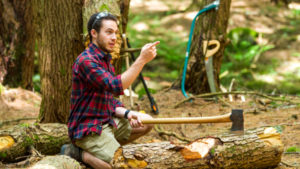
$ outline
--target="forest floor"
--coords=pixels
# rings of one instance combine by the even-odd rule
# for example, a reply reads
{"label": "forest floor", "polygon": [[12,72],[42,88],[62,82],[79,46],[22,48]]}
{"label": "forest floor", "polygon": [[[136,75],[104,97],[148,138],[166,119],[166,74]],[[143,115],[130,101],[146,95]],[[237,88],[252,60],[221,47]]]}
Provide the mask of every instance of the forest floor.
{"label": "forest floor", "polygon": [[[176,109],[174,106],[180,101],[184,99],[184,97],[179,90],[168,89],[164,89],[153,95],[158,106],[160,114],[152,117],[187,117],[212,116],[224,114],[229,112],[234,108],[244,109],[245,115],[245,130],[265,126],[277,126],[282,129],[281,139],[284,145],[284,151],[293,147],[300,148],[300,110],[299,105],[290,104],[289,102],[278,102],[264,98],[251,95],[234,95],[232,103],[227,97],[221,97],[225,102],[208,101],[204,99],[196,99],[191,102],[186,102],[180,105]],[[229,29],[239,26],[244,26],[251,27],[261,32],[267,31],[276,32],[276,29],[285,24],[284,16],[288,9],[283,8],[274,15],[271,16],[263,12],[270,7],[268,6],[275,5],[266,0],[264,4],[260,0],[251,1],[233,0],[229,25]],[[37,118],[41,101],[40,95],[36,93],[18,88],[19,89],[7,89],[0,95],[0,128],[4,129],[10,125],[15,125],[19,123],[31,123],[35,122],[30,118]],[[187,138],[194,139],[206,136],[213,136],[217,134],[227,132],[232,124],[228,123],[221,123],[219,124],[188,124],[160,125],[162,130],[172,132]],[[277,71],[288,71],[292,72],[299,69],[300,57],[291,57],[295,51],[299,51],[300,45],[300,39],[292,43],[282,46],[284,43],[278,34],[279,39],[275,39],[277,47],[264,55],[264,57],[276,57],[280,59],[284,65],[289,65]],[[183,10],[179,0],[177,4],[172,0],[166,1],[153,0],[149,1],[132,0],[131,12],[163,10],[167,12],[170,8],[170,4],[179,6],[175,9]],[[300,152],[293,153],[284,153],[282,157],[282,162],[277,168],[300,168]],[[136,143],[149,142],[154,142],[166,140],[177,142],[181,142],[177,137],[164,135],[160,135],[153,129],[149,134],[135,141]],[[134,109],[150,112],[149,101],[145,95],[141,100],[136,99]],[[184,17],[187,13],[174,14],[173,18],[168,17],[176,22],[176,19],[180,20],[180,17]],[[185,26],[191,24],[183,23],[178,21],[177,23]],[[287,100],[295,100],[295,97],[286,97]],[[123,102],[128,106],[128,99]],[[240,98],[245,97],[245,102]],[[177,27],[173,29],[181,30]],[[188,31],[188,27],[183,29]],[[244,12],[246,10],[252,12]],[[154,6],[160,6],[159,8]]]}

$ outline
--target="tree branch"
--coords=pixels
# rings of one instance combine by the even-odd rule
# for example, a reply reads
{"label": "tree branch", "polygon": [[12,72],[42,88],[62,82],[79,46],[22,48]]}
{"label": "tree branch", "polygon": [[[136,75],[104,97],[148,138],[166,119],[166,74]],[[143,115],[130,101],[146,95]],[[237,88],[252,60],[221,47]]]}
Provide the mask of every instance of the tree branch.
{"label": "tree branch", "polygon": [[256,95],[262,97],[267,98],[274,101],[288,102],[294,104],[300,104],[300,101],[294,101],[288,100],[284,98],[280,97],[275,97],[269,96],[265,94],[260,93],[252,91],[232,91],[230,92],[221,92],[209,93],[201,94],[193,96],[190,97],[180,101],[174,105],[174,108],[176,108],[180,105],[192,99],[199,98],[209,97],[216,96],[232,94],[236,94],[251,95]]}

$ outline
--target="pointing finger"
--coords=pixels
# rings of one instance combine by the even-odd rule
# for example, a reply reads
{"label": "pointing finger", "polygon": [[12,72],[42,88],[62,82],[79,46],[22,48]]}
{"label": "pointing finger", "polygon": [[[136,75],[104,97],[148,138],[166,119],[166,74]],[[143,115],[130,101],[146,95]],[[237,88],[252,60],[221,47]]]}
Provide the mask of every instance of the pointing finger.
{"label": "pointing finger", "polygon": [[160,41],[157,41],[155,42],[150,45],[150,47],[154,47],[160,43]]}

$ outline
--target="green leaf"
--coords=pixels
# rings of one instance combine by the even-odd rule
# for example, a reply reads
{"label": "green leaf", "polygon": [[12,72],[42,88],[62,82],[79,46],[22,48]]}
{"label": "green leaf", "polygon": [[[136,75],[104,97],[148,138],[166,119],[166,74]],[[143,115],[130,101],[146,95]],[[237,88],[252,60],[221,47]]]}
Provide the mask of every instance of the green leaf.
{"label": "green leaf", "polygon": [[0,157],[3,158],[7,157],[7,154],[2,152],[0,152]]}
{"label": "green leaf", "polygon": [[283,126],[279,125],[278,125],[274,127],[278,133],[282,133],[284,129]]}
{"label": "green leaf", "polygon": [[110,10],[108,6],[106,4],[102,4],[100,8],[99,7],[99,11],[109,11]]}
{"label": "green leaf", "polygon": [[1,93],[5,91],[5,90],[4,86],[0,83],[0,96],[1,94]]}
{"label": "green leaf", "polygon": [[215,149],[213,147],[210,151],[210,152],[213,156],[215,152]]}
{"label": "green leaf", "polygon": [[285,151],[288,152],[300,152],[300,148],[298,147],[292,146],[294,147],[290,147]]}

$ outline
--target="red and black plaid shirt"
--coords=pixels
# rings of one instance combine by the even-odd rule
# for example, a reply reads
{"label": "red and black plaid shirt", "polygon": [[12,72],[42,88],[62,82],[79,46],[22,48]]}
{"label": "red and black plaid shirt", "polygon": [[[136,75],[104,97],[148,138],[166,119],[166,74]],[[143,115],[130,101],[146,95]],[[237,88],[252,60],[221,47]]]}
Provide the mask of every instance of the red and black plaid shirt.
{"label": "red and black plaid shirt", "polygon": [[115,71],[111,63],[111,54],[106,54],[98,48],[95,44],[91,43],[87,49],[78,56],[72,68],[72,82],[71,105],[71,110],[68,123],[68,130],[70,139],[74,141],[83,137],[92,132],[98,133],[100,136],[102,131],[102,125],[108,123],[113,126],[117,127],[112,117],[115,113],[116,107],[123,107],[123,104],[117,100],[112,96],[123,95],[123,90],[120,75],[114,76]]}

